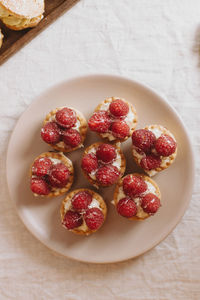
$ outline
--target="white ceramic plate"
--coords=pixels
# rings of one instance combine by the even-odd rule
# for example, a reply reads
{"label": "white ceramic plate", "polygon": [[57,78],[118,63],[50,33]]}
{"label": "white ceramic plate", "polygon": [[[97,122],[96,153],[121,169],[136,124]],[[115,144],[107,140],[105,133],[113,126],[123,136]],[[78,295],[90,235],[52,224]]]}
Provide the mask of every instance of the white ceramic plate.
{"label": "white ceramic plate", "polygon": [[[184,213],[190,200],[194,178],[194,170],[193,155],[190,142],[184,125],[175,111],[162,97],[147,87],[134,81],[116,76],[97,75],[78,78],[62,83],[48,90],[33,102],[20,118],[11,136],[7,156],[7,179],[11,197],[15,204],[19,215],[25,225],[35,237],[51,249],[67,257],[86,262],[99,263],[108,263],[121,261],[135,257],[149,250],[163,240],[174,228],[180,220]],[[149,124],[160,124],[165,126],[175,134],[178,144],[178,157],[172,166],[154,177],[160,188],[162,195],[162,207],[156,215],[144,221],[130,221],[117,215],[115,209],[111,203],[114,187],[101,189],[100,192],[108,204],[108,215],[104,226],[96,233],[88,237],[77,236],[61,227],[59,211],[62,197],[47,199],[35,199],[30,190],[28,174],[30,166],[35,157],[45,151],[52,149],[40,139],[40,131],[43,119],[48,112],[54,108],[66,105],[82,111],[87,118],[91,115],[94,109],[100,101],[109,96],[115,96],[122,97],[134,104],[138,114],[139,122],[137,129]],[[84,177],[80,169],[80,162],[83,148],[68,155],[74,163],[75,169],[75,181],[71,189],[91,186]],[[131,143],[130,139],[122,145],[127,159],[127,173],[138,171],[131,156]],[[85,143],[86,147],[99,139],[96,134],[89,132]]]}

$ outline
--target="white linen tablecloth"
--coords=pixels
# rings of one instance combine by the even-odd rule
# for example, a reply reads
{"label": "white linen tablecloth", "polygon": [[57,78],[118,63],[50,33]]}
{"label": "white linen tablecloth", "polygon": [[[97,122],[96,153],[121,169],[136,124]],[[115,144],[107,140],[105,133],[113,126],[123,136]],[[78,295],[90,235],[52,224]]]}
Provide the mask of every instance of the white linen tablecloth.
{"label": "white linen tablecloth", "polygon": [[[1,191],[0,206],[0,299],[60,299],[79,300],[92,299],[139,300],[156,299],[196,300],[200,299],[200,184],[200,136],[199,132],[200,116],[200,0],[122,0],[81,0],[78,4],[49,27],[8,61],[0,69],[0,141],[1,145],[0,186]],[[108,265],[95,265],[76,262],[66,258],[56,256],[32,236],[21,222],[9,197],[6,182],[5,158],[9,138],[18,118],[36,96],[49,87],[60,81],[76,76],[91,73],[110,73],[129,77],[147,84],[166,96],[182,117],[190,133],[194,145],[196,164],[196,182],[191,203],[181,222],[171,234],[158,246],[139,258],[126,262]]]}

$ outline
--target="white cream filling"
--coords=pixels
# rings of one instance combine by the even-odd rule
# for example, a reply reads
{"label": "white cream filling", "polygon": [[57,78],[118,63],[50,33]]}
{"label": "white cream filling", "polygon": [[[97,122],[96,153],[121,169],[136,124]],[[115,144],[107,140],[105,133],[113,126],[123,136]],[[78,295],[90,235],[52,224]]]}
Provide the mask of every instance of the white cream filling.
{"label": "white cream filling", "polygon": [[[92,201],[88,207],[89,209],[93,208],[97,208],[101,210],[102,210],[100,206],[99,201],[94,197],[93,196]],[[74,228],[77,230],[86,232],[88,229],[88,227],[83,217],[83,222],[81,226]],[[64,210],[65,214],[68,210],[72,209],[72,206],[71,199],[65,203],[64,208]]]}
{"label": "white cream filling", "polygon": [[[137,212],[136,216],[140,218],[144,218],[148,216],[148,215],[142,208],[140,202],[140,197],[137,197],[133,199],[136,204],[137,208]],[[147,189],[143,194],[142,192],[142,196],[147,195],[145,194],[151,193],[157,196],[156,191],[156,189],[152,183],[148,181],[145,181],[147,185]],[[123,190],[123,186],[120,186],[119,189],[117,197],[117,203],[122,199],[126,197],[126,196]]]}
{"label": "white cream filling", "polygon": [[[130,129],[132,128],[133,124],[134,121],[136,117],[134,113],[132,111],[130,104],[128,104],[129,106],[129,111],[127,115],[123,120],[129,125]],[[111,132],[106,132],[108,133],[103,133],[100,135],[104,138],[108,138],[110,142],[111,141],[112,141],[116,139],[117,138],[113,136]],[[109,110],[109,106],[112,101],[111,102],[103,103],[100,108],[100,110],[108,111]]]}
{"label": "white cream filling", "polygon": [[[116,158],[110,163],[114,166],[117,167],[120,172],[121,169],[121,156],[117,150],[116,148]],[[95,170],[90,173],[87,174],[94,180],[96,180],[96,175],[97,169]],[[94,147],[92,148],[88,151],[88,154],[92,153],[96,155],[96,153],[97,149]]]}

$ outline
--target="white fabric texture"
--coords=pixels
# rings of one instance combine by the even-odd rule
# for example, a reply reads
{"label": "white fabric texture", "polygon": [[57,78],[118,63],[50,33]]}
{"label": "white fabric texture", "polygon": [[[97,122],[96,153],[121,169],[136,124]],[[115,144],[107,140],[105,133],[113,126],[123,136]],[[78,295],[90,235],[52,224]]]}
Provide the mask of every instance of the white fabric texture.
{"label": "white fabric texture", "polygon": [[[194,0],[122,0],[82,0],[4,64],[0,69],[0,99],[1,103],[0,140],[1,146],[0,185],[1,189],[0,208],[0,299],[35,299],[84,300],[88,299],[105,300],[109,299],[122,300],[153,300],[157,299],[196,300],[200,299],[200,190],[200,136],[199,132],[200,112],[200,0]],[[62,257],[56,256],[30,234],[21,222],[9,197],[6,182],[5,156],[10,135],[19,117],[37,95],[56,83],[76,76],[95,73],[116,74],[132,78],[148,85],[167,97],[183,119],[190,133],[194,147],[196,164],[196,181],[190,206],[179,225],[161,244],[144,255],[126,262],[107,265],[96,265],[81,263]]]}

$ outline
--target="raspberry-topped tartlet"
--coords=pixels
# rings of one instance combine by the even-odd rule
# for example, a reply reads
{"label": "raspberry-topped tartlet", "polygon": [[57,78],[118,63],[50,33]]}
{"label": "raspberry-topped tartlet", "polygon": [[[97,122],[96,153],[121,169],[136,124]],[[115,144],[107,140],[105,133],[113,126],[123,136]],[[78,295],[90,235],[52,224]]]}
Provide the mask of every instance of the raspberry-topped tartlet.
{"label": "raspberry-topped tartlet", "polygon": [[60,211],[61,215],[62,225],[67,229],[77,234],[82,235],[89,235],[97,231],[103,224],[105,220],[107,212],[107,208],[106,204],[101,196],[90,189],[82,189],[78,189],[70,192],[62,202]]}
{"label": "raspberry-topped tartlet", "polygon": [[96,187],[96,188],[109,186],[115,184],[123,175],[125,171],[126,165],[125,158],[120,148],[120,143],[114,144],[108,144],[99,142],[91,145],[85,150],[82,160],[81,166],[85,176],[86,176],[90,183]]}
{"label": "raspberry-topped tartlet", "polygon": [[132,173],[134,174],[129,174],[122,178],[118,183],[115,189],[114,194],[114,203],[116,207],[118,213],[122,216],[127,218],[131,220],[144,220],[150,216],[155,214],[161,205],[160,202],[161,194],[159,188],[155,182],[148,176],[136,173]]}
{"label": "raspberry-topped tartlet", "polygon": [[61,108],[57,108],[51,111],[46,117],[44,121],[43,126],[41,130],[41,136],[44,142],[45,142],[54,148],[55,150],[65,152],[70,152],[75,150],[83,146],[83,143],[85,139],[87,130],[87,123],[82,113],[73,108],[63,107]]}
{"label": "raspberry-topped tartlet", "polygon": [[118,141],[123,142],[128,139],[131,135],[137,124],[137,116],[136,111],[132,104],[121,98],[115,97],[111,97],[106,99],[97,106],[93,114],[88,121],[89,128],[100,135],[100,137],[110,142],[113,141]]}
{"label": "raspberry-topped tartlet", "polygon": [[52,197],[58,196],[68,191],[72,185],[74,176],[74,171],[73,166],[71,160],[62,153],[49,152],[45,152],[38,156],[34,161],[31,167],[31,178],[30,187],[35,196],[39,196]]}
{"label": "raspberry-topped tartlet", "polygon": [[154,176],[156,173],[161,171],[167,168],[172,164],[176,157],[177,153],[177,144],[175,138],[171,132],[163,126],[159,125],[149,125],[143,129],[135,130],[132,135],[132,139],[133,149],[132,153],[135,160],[138,165],[143,168],[146,173],[150,176]]}

